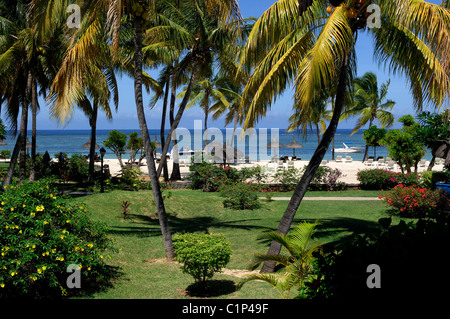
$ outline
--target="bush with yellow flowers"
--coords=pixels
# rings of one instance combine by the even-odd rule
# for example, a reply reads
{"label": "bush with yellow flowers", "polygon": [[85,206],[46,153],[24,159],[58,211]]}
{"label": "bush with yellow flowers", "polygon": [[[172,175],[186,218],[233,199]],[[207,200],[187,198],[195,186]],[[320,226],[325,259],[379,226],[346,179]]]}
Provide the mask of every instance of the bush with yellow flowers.
{"label": "bush with yellow flowers", "polygon": [[[82,293],[85,288],[93,289],[93,283],[98,285],[109,277],[110,271],[104,260],[115,250],[112,239],[108,238],[106,226],[93,221],[88,217],[86,209],[81,205],[73,205],[66,199],[61,197],[51,185],[51,180],[42,180],[36,182],[19,185],[5,186],[0,198],[0,298],[23,296],[34,298],[56,297]],[[67,278],[73,273],[66,271],[71,263],[79,266],[82,285],[80,289],[67,287]]]}

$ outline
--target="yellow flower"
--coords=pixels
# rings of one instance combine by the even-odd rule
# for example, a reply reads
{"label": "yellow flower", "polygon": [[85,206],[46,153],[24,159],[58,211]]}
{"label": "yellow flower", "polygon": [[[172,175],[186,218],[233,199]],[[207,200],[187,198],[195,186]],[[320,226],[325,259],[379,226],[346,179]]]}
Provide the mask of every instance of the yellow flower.
{"label": "yellow flower", "polygon": [[46,266],[44,266],[43,265],[42,270],[46,270]]}
{"label": "yellow flower", "polygon": [[3,288],[5,287],[5,284],[3,282],[1,285],[0,283],[0,287]]}
{"label": "yellow flower", "polygon": [[10,210],[13,211],[14,211],[14,207],[11,207]]}
{"label": "yellow flower", "polygon": [[72,221],[70,220],[66,220],[66,223],[70,223]]}
{"label": "yellow flower", "polygon": [[2,200],[1,205],[5,205],[5,201],[4,203]]}
{"label": "yellow flower", "polygon": [[17,273],[18,272],[11,272],[11,276],[15,276]]}
{"label": "yellow flower", "polygon": [[35,213],[33,212],[29,214],[33,217],[35,216]]}
{"label": "yellow flower", "polygon": [[43,271],[39,268],[38,267],[37,271],[40,275],[42,272]]}
{"label": "yellow flower", "polygon": [[45,225],[49,223],[46,221],[43,222],[44,226]]}
{"label": "yellow flower", "polygon": [[36,206],[36,211],[40,211],[39,212],[44,210],[44,206],[42,205],[38,205],[40,206]]}
{"label": "yellow flower", "polygon": [[23,208],[27,207],[25,206],[27,205],[23,204]]}
{"label": "yellow flower", "polygon": [[91,248],[93,247],[93,244],[91,243],[87,245],[90,249]]}

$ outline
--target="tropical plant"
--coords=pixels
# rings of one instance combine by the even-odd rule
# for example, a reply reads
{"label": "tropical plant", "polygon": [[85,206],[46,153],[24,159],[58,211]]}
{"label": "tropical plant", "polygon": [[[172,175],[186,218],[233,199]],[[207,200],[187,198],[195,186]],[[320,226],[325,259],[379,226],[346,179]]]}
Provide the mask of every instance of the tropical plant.
{"label": "tropical plant", "polygon": [[247,275],[238,283],[237,288],[240,289],[247,282],[256,280],[269,283],[280,295],[284,299],[290,298],[290,291],[294,288],[302,289],[303,284],[309,277],[313,270],[313,265],[314,255],[321,250],[321,243],[315,242],[312,238],[316,231],[317,222],[313,223],[301,222],[286,236],[275,231],[265,232],[260,239],[266,239],[278,242],[286,249],[288,255],[276,255],[257,253],[254,258],[254,263],[250,269],[255,270],[261,263],[269,260],[283,266],[281,274],[261,274]]}
{"label": "tropical plant", "polygon": [[[250,104],[241,104],[242,111],[247,114],[244,128],[248,127],[265,114],[272,101],[292,83],[294,84],[295,112],[307,114],[312,111],[311,105],[323,89],[336,92],[332,119],[293,194],[277,230],[282,234],[287,234],[303,197],[333,138],[344,106],[346,93],[356,72],[354,47],[360,30],[365,28],[375,41],[375,58],[383,65],[388,66],[390,71],[405,74],[409,82],[414,100],[414,106],[419,110],[426,101],[437,107],[441,106],[448,94],[450,66],[446,52],[450,44],[447,40],[450,30],[450,11],[441,6],[423,1],[416,0],[404,1],[400,0],[346,1],[333,1],[328,14],[326,1],[315,1],[301,2],[302,9],[299,15],[299,4],[297,0],[281,0],[274,3],[258,20],[248,38],[242,60],[242,65],[251,65],[254,69],[243,94],[243,102],[251,95],[252,99]],[[282,247],[279,243],[273,242],[269,249],[269,254],[277,255]],[[371,15],[367,10],[372,3],[379,6],[379,16]],[[366,26],[369,15],[371,20],[376,20],[383,23],[381,28]],[[275,263],[266,263],[261,272],[273,271]]]}

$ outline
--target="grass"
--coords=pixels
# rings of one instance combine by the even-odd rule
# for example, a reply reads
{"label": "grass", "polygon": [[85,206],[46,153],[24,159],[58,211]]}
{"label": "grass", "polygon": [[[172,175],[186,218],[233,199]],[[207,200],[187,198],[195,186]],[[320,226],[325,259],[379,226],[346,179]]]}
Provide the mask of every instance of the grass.
{"label": "grass", "polygon": [[[92,218],[107,224],[120,252],[112,255],[112,259],[107,262],[118,268],[120,275],[113,283],[113,288],[94,294],[91,298],[140,298],[153,299],[194,298],[185,292],[194,281],[190,276],[182,273],[175,262],[170,263],[166,261],[155,207],[153,203],[153,194],[149,191],[129,192],[131,191],[117,191],[76,198],[72,201],[84,204],[91,213]],[[276,229],[289,201],[276,201],[268,202],[262,199],[262,208],[252,211],[237,211],[223,208],[222,199],[218,193],[206,193],[190,190],[173,190],[171,198],[165,200],[166,208],[172,233],[195,232],[223,233],[231,242],[233,254],[227,269],[246,270],[254,252],[266,252],[270,243],[258,241],[258,236],[263,229]],[[324,243],[336,243],[348,236],[365,232],[372,227],[377,227],[377,220],[385,215],[385,204],[380,201],[352,201],[350,206],[348,201],[303,201],[295,218],[294,224],[302,220],[313,221],[319,218],[320,224],[317,238]],[[211,298],[231,298],[248,299],[279,298],[278,294],[268,285],[260,282],[252,282],[247,284],[239,291],[234,290],[239,278],[224,274],[216,274],[211,283],[214,287]],[[124,200],[131,202],[128,219],[124,219],[121,205]]]}
{"label": "grass", "polygon": [[[378,197],[381,191],[375,190],[344,190],[342,191],[308,191],[305,195],[305,197]],[[273,197],[292,197],[293,191],[290,192],[277,192],[273,193]],[[263,196],[266,194],[262,192],[258,195]]]}

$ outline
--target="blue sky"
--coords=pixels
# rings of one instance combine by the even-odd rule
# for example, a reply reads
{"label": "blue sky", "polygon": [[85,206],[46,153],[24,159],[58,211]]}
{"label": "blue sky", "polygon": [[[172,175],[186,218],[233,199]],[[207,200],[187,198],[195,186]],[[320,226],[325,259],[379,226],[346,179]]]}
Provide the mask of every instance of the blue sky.
{"label": "blue sky", "polygon": [[[393,76],[386,71],[373,60],[373,43],[366,33],[360,33],[357,42],[357,57],[358,77],[369,71],[374,72],[378,78],[379,85],[390,79],[391,81],[387,98],[396,102],[393,112],[397,118],[405,114],[414,114],[413,104],[408,84],[405,78],[401,76]],[[99,114],[98,123],[98,129],[139,129],[134,100],[133,80],[129,78],[122,78],[119,82],[119,95],[120,101],[119,110],[113,113],[113,121],[107,120],[103,114]],[[259,122],[258,127],[271,128],[286,128],[289,124],[288,119],[292,112],[292,90],[287,90],[283,95],[277,98],[266,118]],[[41,99],[40,103],[41,109],[38,115],[37,130],[56,129],[89,129],[87,117],[77,110],[72,119],[64,128],[55,121],[50,119],[46,103]],[[247,17],[258,17],[276,1],[273,0],[239,0],[242,16]],[[203,113],[197,106],[189,110],[186,110],[180,123],[180,127],[193,128],[194,120],[203,120]],[[153,110],[146,109],[147,123],[150,129],[159,129],[161,118],[162,103],[158,103]],[[211,118],[208,122],[209,127],[224,128],[224,122],[222,118],[214,122]],[[339,128],[353,128],[355,124],[355,118],[340,123]],[[146,106],[150,98],[150,94],[144,94],[144,102]],[[440,4],[440,0],[432,0],[431,2]],[[152,76],[157,77],[157,72],[152,72]]]}

